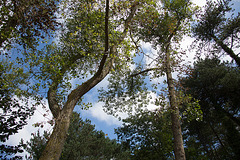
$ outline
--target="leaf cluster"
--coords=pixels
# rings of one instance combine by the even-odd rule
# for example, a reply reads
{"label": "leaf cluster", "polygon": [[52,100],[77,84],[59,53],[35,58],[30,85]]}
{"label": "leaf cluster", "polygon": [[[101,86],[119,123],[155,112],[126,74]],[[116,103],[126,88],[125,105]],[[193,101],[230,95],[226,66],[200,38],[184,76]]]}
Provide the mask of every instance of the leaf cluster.
{"label": "leaf cluster", "polygon": [[156,110],[154,111],[143,111],[136,114],[128,118],[123,120],[123,126],[115,130],[115,131],[118,136],[118,140],[123,143],[130,148],[132,154],[131,159],[139,159],[143,160],[148,159],[171,159],[172,157],[173,145],[171,127],[170,116],[170,112],[166,112],[162,110]]}
{"label": "leaf cluster", "polygon": [[56,19],[56,11],[58,10],[58,6],[59,0],[52,0],[48,1],[42,0],[2,0],[0,3],[1,7],[0,11],[1,15],[0,24],[0,29],[1,33],[0,38],[0,47],[6,49],[10,49],[14,43],[21,45],[26,48],[26,47],[33,48],[38,44],[39,38],[45,38],[47,34],[48,36],[50,31],[55,31],[59,24]]}
{"label": "leaf cluster", "polygon": [[[238,96],[240,92],[239,91],[239,67],[234,67],[228,63],[222,63],[216,58],[211,59],[207,58],[204,60],[200,60],[196,62],[192,71],[189,75],[181,80],[187,94],[191,94],[193,98],[198,99],[201,107],[202,115],[202,121],[193,120],[187,123],[184,120],[183,125],[183,130],[185,130],[187,134],[185,139],[187,140],[186,144],[190,146],[191,151],[191,156],[196,157],[198,156],[193,154],[201,154],[208,158],[205,159],[213,158],[217,157],[221,159],[239,159],[239,150],[234,149],[239,147],[237,141],[239,140],[240,136],[238,127],[240,126],[239,115],[239,100]],[[192,147],[196,146],[200,149],[194,151]],[[191,139],[187,138],[191,137]]]}
{"label": "leaf cluster", "polygon": [[[194,36],[201,40],[206,41],[211,41],[213,38],[213,36],[222,37],[219,39],[224,40],[229,36],[229,32],[235,32],[235,33],[239,31],[239,25],[229,22],[238,20],[240,16],[238,16],[231,20],[231,18],[226,18],[226,14],[229,12],[232,12],[232,9],[229,4],[231,0],[224,0],[217,2],[211,1],[207,1],[207,3],[205,7],[205,12],[200,15],[200,19],[198,23],[194,26],[193,25],[193,30]],[[234,25],[232,29],[231,30],[227,29],[227,25]]]}
{"label": "leaf cluster", "polygon": [[234,59],[238,64],[239,58],[235,52],[239,46],[239,37],[240,15],[239,13],[235,14],[235,10],[231,6],[231,0],[222,0],[217,2],[213,1],[208,1],[204,9],[196,18],[199,18],[198,22],[193,25],[192,28],[193,35],[196,39],[194,45],[199,47],[197,48],[199,53],[202,53],[203,51],[207,51],[213,55],[220,54],[223,50]]}
{"label": "leaf cluster", "polygon": [[[162,3],[156,6],[156,2],[154,5],[150,5],[145,7],[142,13],[137,16],[134,22],[133,31],[137,36],[145,42],[150,42],[152,45],[154,49],[155,47],[165,45],[167,40],[168,40],[170,35],[175,34],[174,39],[175,43],[180,41],[183,34],[189,29],[188,22],[193,14],[195,9],[192,9],[191,5],[189,4],[190,2],[183,0],[173,1],[167,0],[163,0],[165,1],[161,1]],[[176,34],[175,32],[177,27],[178,33]],[[177,24],[181,21],[181,25]],[[149,18],[144,18],[147,17]]]}
{"label": "leaf cluster", "polygon": [[[23,68],[18,68],[12,63],[3,58],[0,68],[0,111],[1,109],[0,118],[1,119],[0,126],[0,138],[1,144],[0,146],[1,150],[1,154],[0,159],[4,159],[8,156],[22,151],[19,146],[12,146],[3,144],[10,138],[8,137],[15,134],[27,124],[27,119],[32,116],[34,111],[34,107],[29,106],[27,97],[28,98],[30,95],[24,88],[22,85],[27,85],[28,74],[24,72]],[[16,159],[21,157],[15,156]]]}
{"label": "leaf cluster", "polygon": [[105,103],[104,107],[105,111],[117,117],[118,117],[117,111],[118,112],[126,112],[131,115],[134,110],[140,110],[147,106],[150,101],[148,97],[149,93],[150,93],[147,89],[146,84],[143,77],[141,75],[135,76],[130,76],[135,72],[128,68],[122,68],[122,70],[117,72],[112,72],[109,78],[108,79],[109,83],[107,87],[107,89],[103,89],[103,88],[99,90],[99,101],[101,101]]}

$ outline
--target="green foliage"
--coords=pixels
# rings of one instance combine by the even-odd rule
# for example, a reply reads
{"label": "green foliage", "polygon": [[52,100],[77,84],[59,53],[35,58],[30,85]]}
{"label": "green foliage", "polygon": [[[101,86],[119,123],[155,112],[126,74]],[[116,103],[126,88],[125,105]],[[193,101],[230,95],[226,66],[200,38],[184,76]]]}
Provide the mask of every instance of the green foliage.
{"label": "green foliage", "polygon": [[23,85],[28,85],[29,83],[28,81],[29,75],[23,68],[22,66],[19,66],[15,64],[15,62],[10,59],[6,57],[6,58],[1,59],[0,71],[1,75],[1,90],[7,89],[12,94],[14,94],[19,97],[23,96],[27,96],[27,92],[23,92],[25,91],[20,88]]}
{"label": "green foliage", "polygon": [[[162,8],[155,4],[153,5],[146,6],[144,10],[137,18],[134,25],[134,30],[133,30],[137,36],[145,42],[150,42],[153,47],[155,48],[158,46],[166,45],[169,35],[174,34],[174,42],[178,42],[181,41],[183,34],[186,34],[189,30],[189,20],[191,20],[191,17],[195,11],[192,7],[190,2],[183,0],[172,1],[170,0],[163,0],[161,4]],[[177,29],[178,31],[176,35],[176,27],[178,27]],[[146,19],[145,17],[150,17]],[[180,25],[177,23],[181,23]]]}
{"label": "green foliage", "polygon": [[99,90],[99,101],[101,101],[105,102],[104,109],[105,107],[105,111],[113,115],[118,116],[117,112],[126,112],[130,114],[135,110],[141,110],[145,107],[146,108],[150,101],[149,97],[148,96],[150,92],[148,91],[147,90],[146,84],[144,81],[144,77],[143,77],[139,75],[135,77],[131,76],[132,73],[137,72],[135,71],[132,72],[130,68],[122,68],[123,71],[116,72],[112,72],[111,76],[108,79],[109,82],[107,90],[103,88]]}
{"label": "green foliage", "polygon": [[239,42],[240,38],[239,39],[240,23],[240,14],[234,14],[235,10],[231,6],[231,0],[222,0],[218,1],[208,1],[204,8],[205,10],[198,15],[199,21],[193,25],[192,29],[194,38],[197,38],[194,45],[198,50],[199,55],[203,53],[216,55],[220,55],[223,53],[229,55],[240,67],[240,59],[238,55]]}
{"label": "green foliage", "polygon": [[[193,31],[195,36],[199,39],[201,40],[210,41],[213,39],[213,35],[219,35],[221,40],[225,40],[231,33],[226,33],[229,32],[237,33],[239,29],[239,25],[234,25],[236,26],[231,29],[233,30],[229,30],[226,32],[227,27],[224,26],[227,25],[232,25],[234,24],[230,23],[232,18],[226,18],[226,14],[229,12],[232,12],[232,8],[229,5],[229,4],[231,0],[222,0],[217,2],[211,1],[207,1],[207,3],[205,7],[205,13],[202,13],[198,24],[193,27]],[[238,19],[236,16],[233,20]]]}
{"label": "green foliage", "polygon": [[203,115],[200,104],[199,105],[199,100],[194,99],[191,95],[187,95],[182,92],[181,89],[177,91],[178,93],[177,99],[179,107],[180,106],[181,106],[180,108],[182,119],[182,120],[186,120],[187,122],[191,122],[192,120],[201,121],[202,121]]}
{"label": "green foliage", "polygon": [[16,43],[26,48],[35,48],[38,43],[39,38],[44,38],[48,35],[50,35],[50,31],[54,31],[59,24],[56,20],[56,12],[58,8],[57,6],[59,2],[58,0],[52,0],[48,1],[42,0],[2,0],[0,3],[1,7],[0,11],[1,15],[0,22],[0,48],[6,49],[10,49]]}
{"label": "green foliage", "polygon": [[34,136],[29,140],[31,141],[27,141],[25,145],[23,139],[21,139],[20,145],[22,146],[25,151],[26,151],[31,155],[29,156],[26,155],[25,158],[29,160],[38,160],[40,158],[41,154],[43,151],[50,136],[50,134],[46,131],[45,130],[42,136],[41,136],[39,131],[38,129],[37,133],[33,133],[30,135]]}
{"label": "green foliage", "polygon": [[[91,124],[90,120],[83,121],[78,113],[74,112],[72,117],[68,134],[64,147],[60,160],[67,160],[71,159],[78,160],[86,159],[91,160],[97,160],[101,159],[108,160],[112,158],[115,158],[120,160],[124,160],[128,159],[129,154],[127,150],[124,149],[122,145],[116,142],[116,140],[110,140],[107,135],[100,131],[95,130],[95,126]],[[29,142],[23,143],[23,140],[21,143],[26,151],[30,153],[30,157],[26,157],[29,159],[39,159],[40,156],[49,138],[49,133],[45,132],[42,137],[39,132],[39,130],[36,134],[32,134],[32,137]]]}
{"label": "green foliage", "polygon": [[72,118],[71,123],[68,134],[68,137],[64,146],[64,149],[62,153],[61,159],[90,159],[92,160],[105,159],[107,160],[112,158],[123,159],[127,159],[127,152],[123,150],[121,144],[117,144],[116,140],[111,140],[101,131],[96,131],[94,125],[91,125],[91,121],[89,120],[83,121],[79,116],[79,114],[75,113],[74,113]]}
{"label": "green foliage", "polygon": [[[198,147],[198,151],[195,150],[195,154],[200,154],[208,159],[216,158],[225,159],[239,159],[239,150],[235,148],[239,148],[237,141],[239,141],[240,136],[238,127],[240,126],[239,116],[239,96],[240,92],[239,88],[240,80],[239,68],[233,67],[227,63],[220,63],[220,60],[216,59],[217,58],[209,59],[208,58],[204,60],[199,60],[194,66],[189,75],[181,80],[182,83],[187,93],[192,95],[192,97],[199,100],[199,104],[201,107],[203,117],[201,121],[193,120],[187,123],[184,121],[183,125],[187,133],[186,137],[187,141],[186,143],[188,148],[192,146]],[[187,137],[191,137],[191,142],[189,142]],[[192,156],[194,155],[192,150]],[[197,141],[194,143],[192,142]]]}
{"label": "green foliage", "polygon": [[170,116],[168,112],[161,110],[157,110],[155,111],[145,111],[139,112],[133,116],[123,120],[123,126],[115,130],[116,133],[120,142],[125,144],[125,146],[130,148],[132,154],[130,159],[137,160],[142,160],[153,159],[151,160],[160,159],[173,159],[173,145],[171,127]]}
{"label": "green foliage", "polygon": [[[0,66],[0,111],[1,109],[0,118],[1,119],[0,126],[0,139],[1,143],[0,148],[1,152],[0,159],[4,159],[8,156],[15,154],[18,152],[23,152],[19,145],[17,146],[11,146],[3,144],[10,138],[8,137],[15,134],[27,124],[27,120],[33,113],[34,107],[29,106],[28,101],[29,93],[24,89],[23,85],[27,85],[28,74],[24,72],[23,68],[18,68],[11,62],[7,59],[2,59]],[[20,158],[19,156],[15,156],[15,158]]]}

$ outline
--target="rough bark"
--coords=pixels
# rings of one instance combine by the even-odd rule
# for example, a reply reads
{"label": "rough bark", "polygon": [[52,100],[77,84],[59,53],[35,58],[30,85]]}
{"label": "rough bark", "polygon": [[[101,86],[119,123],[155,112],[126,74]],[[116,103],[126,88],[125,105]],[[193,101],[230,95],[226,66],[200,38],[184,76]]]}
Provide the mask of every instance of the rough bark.
{"label": "rough bark", "polygon": [[[108,40],[105,40],[106,44],[105,53],[103,56],[97,71],[94,76],[78,87],[71,92],[68,96],[66,104],[61,109],[58,105],[56,100],[56,96],[55,91],[56,93],[57,84],[53,84],[49,89],[48,95],[49,107],[55,119],[55,125],[46,147],[43,152],[39,160],[57,160],[60,158],[61,154],[67,135],[68,127],[69,129],[70,120],[73,110],[79,99],[90,90],[105,78],[111,70],[113,64],[115,59],[108,56],[109,55],[116,55],[117,47],[124,39],[126,37],[129,25],[137,9],[139,2],[134,2],[131,8],[131,12],[125,22],[125,28],[121,36],[116,43],[112,46],[110,50],[108,48]],[[109,32],[105,30],[105,33]],[[106,1],[108,4],[108,0]]]}
{"label": "rough bark", "polygon": [[175,160],[184,160],[186,159],[185,154],[183,142],[182,132],[181,128],[179,111],[178,104],[176,98],[176,93],[172,76],[172,71],[171,60],[170,51],[171,41],[174,36],[177,32],[181,23],[182,19],[179,19],[174,30],[172,34],[170,34],[167,40],[165,46],[164,51],[166,55],[165,60],[165,70],[167,78],[168,89],[170,105],[171,113],[172,128],[173,136]]}
{"label": "rough bark", "polygon": [[179,110],[178,105],[176,99],[176,93],[173,81],[171,70],[171,66],[170,53],[168,52],[166,52],[166,71],[168,88],[170,105],[171,113],[172,129],[174,141],[174,149],[175,159],[178,160],[185,160],[185,153],[184,149],[183,142],[182,134],[179,114]]}

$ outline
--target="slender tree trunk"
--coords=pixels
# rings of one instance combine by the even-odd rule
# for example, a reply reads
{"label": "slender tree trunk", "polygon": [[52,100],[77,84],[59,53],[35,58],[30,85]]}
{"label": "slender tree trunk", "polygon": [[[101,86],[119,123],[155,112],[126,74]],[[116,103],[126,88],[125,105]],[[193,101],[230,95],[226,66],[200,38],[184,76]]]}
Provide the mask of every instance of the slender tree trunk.
{"label": "slender tree trunk", "polygon": [[177,105],[176,97],[176,93],[172,76],[171,69],[171,65],[170,54],[167,48],[166,57],[166,71],[168,88],[170,104],[171,114],[172,125],[172,129],[174,140],[174,149],[175,159],[178,160],[185,160],[185,153],[183,143],[182,133],[181,129],[178,104]]}

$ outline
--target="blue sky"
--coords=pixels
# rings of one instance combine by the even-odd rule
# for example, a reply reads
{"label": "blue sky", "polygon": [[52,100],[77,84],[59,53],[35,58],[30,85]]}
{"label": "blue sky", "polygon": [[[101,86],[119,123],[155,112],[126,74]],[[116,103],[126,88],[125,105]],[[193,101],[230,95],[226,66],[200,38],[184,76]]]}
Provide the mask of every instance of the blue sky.
{"label": "blue sky", "polygon": [[[75,111],[80,112],[81,115],[83,119],[87,118],[91,120],[92,124],[94,124],[95,125],[97,130],[101,130],[107,134],[111,139],[116,138],[117,138],[115,134],[114,133],[114,128],[120,127],[121,126],[121,122],[116,118],[110,115],[107,115],[102,109],[103,104],[102,102],[98,102],[98,94],[97,90],[101,88],[102,87],[106,87],[108,83],[106,78],[84,96],[84,102],[91,102],[94,106],[88,110],[82,110],[77,106],[75,107]],[[32,118],[29,120],[29,124],[22,129],[21,131],[13,136],[12,135],[7,143],[13,145],[17,145],[22,137],[24,140],[29,140],[32,132],[36,132],[39,129],[40,129],[42,133],[44,129],[45,130],[51,131],[52,127],[48,124],[46,122],[53,117],[52,116],[49,112],[47,112],[48,116],[43,118],[43,114],[47,111],[39,107]],[[181,46],[181,47],[186,48],[190,45],[193,39],[189,37],[185,37],[185,38]],[[144,50],[144,51],[148,52],[149,51],[156,52],[152,49],[150,44],[143,44],[142,46]],[[31,125],[39,121],[45,123],[44,128],[37,128],[36,128]],[[233,0],[234,6],[236,10],[236,12],[240,10],[240,0]],[[194,1],[197,5],[202,6],[205,4],[205,0],[194,0]],[[189,55],[189,56],[188,60],[193,61],[193,54]],[[128,115],[125,114],[120,115],[124,118]],[[155,108],[152,104],[149,108],[153,109]],[[159,79],[159,81],[163,81],[164,77]],[[73,79],[72,83],[75,83]]]}

